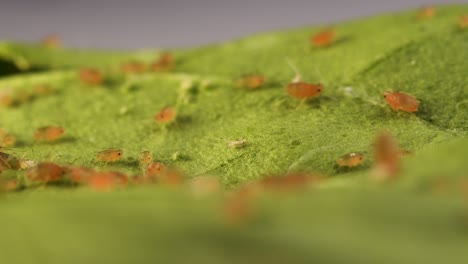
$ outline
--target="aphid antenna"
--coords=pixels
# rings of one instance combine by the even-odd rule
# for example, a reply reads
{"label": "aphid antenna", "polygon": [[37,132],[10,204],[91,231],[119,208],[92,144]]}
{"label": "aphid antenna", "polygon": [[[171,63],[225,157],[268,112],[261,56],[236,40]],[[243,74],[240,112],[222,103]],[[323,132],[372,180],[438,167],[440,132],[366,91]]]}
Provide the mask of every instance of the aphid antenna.
{"label": "aphid antenna", "polygon": [[286,62],[288,65],[292,70],[295,74],[295,76],[293,80],[291,81],[294,83],[300,82],[302,78],[300,73],[298,69],[292,61],[287,57],[285,57]]}

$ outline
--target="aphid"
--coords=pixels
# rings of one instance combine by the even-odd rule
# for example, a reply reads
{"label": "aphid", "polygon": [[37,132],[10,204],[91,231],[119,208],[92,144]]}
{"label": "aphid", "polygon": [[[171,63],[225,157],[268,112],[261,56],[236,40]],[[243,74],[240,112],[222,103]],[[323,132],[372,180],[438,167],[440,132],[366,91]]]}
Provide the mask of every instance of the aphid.
{"label": "aphid", "polygon": [[20,90],[16,92],[14,98],[14,104],[20,104],[27,103],[33,100],[34,97],[32,93],[28,91],[22,90]]}
{"label": "aphid", "polygon": [[399,147],[397,141],[393,136],[386,132],[382,132],[377,136],[375,144],[375,175],[378,180],[384,180],[393,178],[397,175],[400,170],[400,160],[401,156]]}
{"label": "aphid", "polygon": [[89,182],[89,181],[94,174],[98,173],[94,170],[90,168],[82,167],[75,167],[73,168],[69,168],[69,176],[71,181],[77,183],[83,184]]}
{"label": "aphid", "polygon": [[146,168],[150,165],[153,160],[153,157],[150,151],[141,151],[140,154],[140,160],[139,158],[140,165],[142,168]]}
{"label": "aphid", "polygon": [[17,170],[21,168],[20,160],[13,156],[7,153],[1,152],[0,153],[0,172],[10,169],[15,170]]}
{"label": "aphid", "polygon": [[433,6],[428,6],[420,9],[417,14],[417,18],[420,19],[429,19],[435,16],[436,12],[436,8]]}
{"label": "aphid", "polygon": [[136,74],[145,72],[147,70],[147,66],[145,63],[137,61],[131,61],[121,64],[120,68],[123,73]]}
{"label": "aphid", "polygon": [[155,118],[156,122],[164,124],[169,123],[175,120],[176,118],[176,109],[173,107],[163,107],[158,114],[156,114]]}
{"label": "aphid", "polygon": [[467,29],[468,27],[468,15],[464,15],[460,17],[458,21],[458,25],[460,29]]}
{"label": "aphid", "polygon": [[52,142],[62,137],[65,132],[65,131],[63,127],[55,126],[44,126],[46,127],[41,127],[37,129],[34,133],[34,138],[37,140]]}
{"label": "aphid", "polygon": [[10,134],[6,134],[2,136],[1,137],[1,146],[4,147],[9,147],[13,146],[16,142],[16,137]]}
{"label": "aphid", "polygon": [[14,93],[10,90],[5,90],[0,92],[0,105],[4,106],[5,107],[9,107],[13,106],[15,102],[13,94]]}
{"label": "aphid", "polygon": [[355,167],[361,164],[364,160],[364,155],[360,153],[357,153],[353,152],[344,155],[337,160],[336,163],[341,167]]}
{"label": "aphid", "polygon": [[246,146],[248,142],[246,139],[241,139],[243,140],[237,140],[228,142],[228,147],[238,149],[238,148],[242,148]]}
{"label": "aphid", "polygon": [[42,84],[34,87],[34,91],[35,95],[41,96],[45,96],[50,95],[54,93],[55,93],[55,89],[48,85]]}
{"label": "aphid", "polygon": [[128,183],[128,179],[127,175],[117,172],[107,171],[109,172],[100,172],[96,173],[92,176],[90,178],[87,183],[92,188],[96,190],[103,191],[108,191],[113,189],[116,187],[123,186],[127,184]]}
{"label": "aphid", "polygon": [[213,177],[205,177],[201,176],[203,177],[198,177],[194,179],[190,182],[190,187],[195,196],[202,197],[200,196],[205,196],[210,194],[215,193],[221,190],[221,186],[217,178]]}
{"label": "aphid", "polygon": [[184,183],[184,178],[183,174],[179,171],[172,169],[165,169],[163,174],[160,174],[162,175],[158,177],[158,181],[162,184],[172,186],[178,186]]}
{"label": "aphid", "polygon": [[252,89],[256,89],[261,87],[265,82],[265,78],[263,75],[259,74],[248,74],[240,77],[235,81],[237,86]]}
{"label": "aphid", "polygon": [[384,92],[384,97],[391,107],[393,109],[397,111],[399,110],[407,112],[417,112],[418,110],[419,105],[419,101],[417,100],[412,96],[408,94],[401,92]]}
{"label": "aphid", "polygon": [[43,162],[41,163],[40,163],[36,166],[26,171],[26,176],[29,180],[33,181],[48,182],[58,181],[62,179],[66,173],[66,169],[65,168],[53,163],[49,162]]}
{"label": "aphid", "polygon": [[110,162],[114,162],[120,160],[123,156],[123,151],[119,149],[109,149],[98,152],[96,155],[96,159],[97,161]]}
{"label": "aphid", "polygon": [[103,81],[103,74],[99,70],[91,68],[82,68],[79,73],[79,77],[82,83],[89,85],[98,85],[102,83]]}
{"label": "aphid", "polygon": [[336,33],[334,29],[324,29],[311,37],[311,42],[314,46],[319,47],[323,47],[328,46],[334,43],[336,38]]}
{"label": "aphid", "polygon": [[149,164],[147,168],[147,173],[146,173],[148,177],[157,177],[161,175],[162,175],[166,168],[164,164],[160,162],[153,162]]}
{"label": "aphid", "polygon": [[286,88],[287,93],[291,96],[300,99],[308,99],[316,97],[322,93],[324,88],[322,84],[313,84],[302,82],[293,82],[289,84],[288,84]]}
{"label": "aphid", "polygon": [[170,71],[173,69],[175,62],[174,58],[172,54],[168,52],[164,52],[166,53],[161,54],[160,58],[155,62],[151,65],[151,69],[156,72]]}
{"label": "aphid", "polygon": [[255,202],[255,197],[257,193],[255,186],[249,185],[250,186],[245,186],[233,192],[229,193],[224,200],[223,205],[223,213],[226,223],[232,225],[238,225],[243,224],[254,217],[256,210],[254,202]]}
{"label": "aphid", "polygon": [[46,47],[47,48],[57,48],[61,46],[61,41],[62,43],[60,36],[56,34],[52,34],[54,35],[49,35],[43,38],[41,41],[42,46]]}
{"label": "aphid", "polygon": [[258,182],[260,186],[270,190],[283,191],[291,191],[301,189],[309,186],[313,184],[317,183],[323,179],[321,175],[302,173],[291,173],[281,176],[272,176],[266,177],[262,179]]}
{"label": "aphid", "polygon": [[10,191],[14,191],[18,189],[20,185],[19,181],[15,179],[8,179],[10,180],[6,180],[0,181],[0,191],[5,191],[9,192]]}

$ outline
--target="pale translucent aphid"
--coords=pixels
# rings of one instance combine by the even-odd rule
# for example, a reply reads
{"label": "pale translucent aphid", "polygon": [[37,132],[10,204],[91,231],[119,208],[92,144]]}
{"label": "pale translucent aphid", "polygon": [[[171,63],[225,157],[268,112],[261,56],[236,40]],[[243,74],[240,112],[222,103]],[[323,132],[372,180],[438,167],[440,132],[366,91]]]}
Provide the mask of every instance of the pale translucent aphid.
{"label": "pale translucent aphid", "polygon": [[419,101],[417,100],[412,96],[408,94],[401,92],[384,92],[384,97],[391,107],[393,109],[398,111],[399,110],[407,112],[417,112],[418,110],[419,105]]}
{"label": "pale translucent aphid", "polygon": [[228,142],[228,147],[237,149],[245,147],[248,143],[249,142],[245,139],[240,139],[242,140],[237,140]]}
{"label": "pale translucent aphid", "polygon": [[64,132],[65,134],[65,130],[63,127],[55,126],[45,126],[37,129],[34,133],[34,138],[37,140],[47,141],[51,142],[56,140],[63,136]]}
{"label": "pale translucent aphid", "polygon": [[339,158],[336,162],[340,167],[355,167],[361,164],[364,160],[364,155],[360,153],[350,152],[352,153],[348,153]]}
{"label": "pale translucent aphid", "polygon": [[140,153],[140,157],[139,159],[140,165],[142,168],[146,168],[150,165],[153,160],[153,156],[150,151],[141,151]]}
{"label": "pale translucent aphid", "polygon": [[98,152],[96,155],[96,159],[97,161],[110,162],[114,162],[120,160],[123,156],[123,151],[119,149],[109,149]]}
{"label": "pale translucent aphid", "polygon": [[323,29],[323,30],[317,33],[311,37],[311,42],[314,46],[319,47],[325,47],[330,45],[334,43],[336,38],[336,34],[335,30],[331,28],[326,28],[328,29]]}

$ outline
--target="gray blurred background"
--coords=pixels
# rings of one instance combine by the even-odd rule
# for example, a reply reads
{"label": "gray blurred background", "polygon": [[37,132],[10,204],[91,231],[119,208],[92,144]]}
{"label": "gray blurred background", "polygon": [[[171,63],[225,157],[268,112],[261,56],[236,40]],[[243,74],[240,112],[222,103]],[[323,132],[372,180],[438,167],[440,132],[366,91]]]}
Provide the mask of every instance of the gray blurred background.
{"label": "gray blurred background", "polygon": [[468,1],[432,0],[255,0],[117,0],[110,1],[98,0],[17,0],[12,1],[0,0],[0,40],[36,41],[45,35],[53,33],[60,34],[66,46],[124,49],[167,47],[187,47],[223,41],[258,32],[290,28],[307,25],[341,21],[384,12],[388,12],[434,4],[459,3],[467,3]]}

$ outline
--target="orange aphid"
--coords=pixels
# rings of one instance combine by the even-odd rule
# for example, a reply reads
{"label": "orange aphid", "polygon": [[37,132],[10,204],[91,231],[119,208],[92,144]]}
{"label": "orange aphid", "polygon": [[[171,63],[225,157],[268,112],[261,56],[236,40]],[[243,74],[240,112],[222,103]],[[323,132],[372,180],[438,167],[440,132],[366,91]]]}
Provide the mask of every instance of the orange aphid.
{"label": "orange aphid", "polygon": [[54,93],[55,93],[55,89],[48,85],[42,84],[34,87],[34,91],[35,95],[41,96],[45,96],[50,95]]}
{"label": "orange aphid", "polygon": [[91,176],[87,182],[90,187],[97,190],[102,191],[108,191],[113,189],[116,187],[123,186],[127,184],[128,182],[128,178],[126,175],[119,172],[114,172],[110,171],[108,172],[98,172]]}
{"label": "orange aphid", "polygon": [[110,162],[114,162],[120,160],[123,156],[123,151],[119,149],[109,149],[98,152],[96,155],[96,159],[97,161]]}
{"label": "orange aphid", "polygon": [[96,69],[90,68],[82,68],[79,73],[79,77],[82,83],[89,85],[98,85],[102,83],[103,81],[103,76],[102,72]]}
{"label": "orange aphid", "polygon": [[262,179],[258,182],[260,186],[270,190],[283,191],[289,191],[296,190],[307,187],[313,184],[317,183],[324,178],[320,175],[311,174],[303,173],[291,173],[281,176],[272,176],[266,177]]}
{"label": "orange aphid", "polygon": [[336,38],[336,33],[334,29],[324,29],[311,37],[311,43],[317,47],[324,47],[333,44]]}
{"label": "orange aphid", "polygon": [[47,162],[42,162],[27,171],[26,172],[26,177],[30,180],[32,181],[49,182],[57,181],[62,179],[66,173],[66,169],[65,168],[53,163]]}
{"label": "orange aphid", "polygon": [[81,184],[89,182],[92,176],[96,174],[96,171],[90,168],[82,167],[75,167],[73,168],[69,168],[69,176],[71,181],[76,183],[80,183]]}
{"label": "orange aphid", "polygon": [[16,137],[10,134],[7,134],[1,137],[1,146],[4,147],[9,147],[13,146],[16,142]]}
{"label": "orange aphid", "polygon": [[10,180],[6,180],[0,181],[0,191],[13,191],[19,188],[20,184],[18,180],[14,179],[8,179]]}
{"label": "orange aphid", "polygon": [[146,173],[147,173],[147,176],[152,177],[157,177],[161,175],[163,175],[162,174],[166,168],[166,167],[163,163],[159,162],[153,162],[148,165]]}
{"label": "orange aphid", "polygon": [[322,84],[313,84],[301,82],[295,82],[288,84],[286,88],[287,93],[291,96],[300,99],[309,99],[317,96],[321,94],[322,93],[324,88]]}
{"label": "orange aphid", "polygon": [[424,7],[419,10],[417,15],[418,19],[429,19],[435,16],[436,12],[436,8],[433,6],[426,6],[428,7]]}
{"label": "orange aphid", "polygon": [[340,157],[336,162],[340,167],[355,167],[361,164],[364,160],[364,155],[360,153],[351,152],[353,153],[348,153]]}
{"label": "orange aphid", "polygon": [[393,109],[398,111],[399,110],[407,112],[417,112],[418,110],[419,105],[419,101],[417,100],[412,96],[408,94],[401,92],[384,92],[384,97],[391,107]]}
{"label": "orange aphid", "polygon": [[250,186],[245,186],[235,191],[228,194],[224,201],[223,206],[223,214],[225,219],[228,224],[232,224],[236,225],[244,223],[253,217],[255,213],[254,199],[257,193],[256,187],[252,185],[248,185]]}
{"label": "orange aphid", "polygon": [[464,15],[459,18],[458,23],[459,28],[463,29],[467,29],[468,27],[468,15]]}
{"label": "orange aphid", "polygon": [[178,186],[184,183],[184,179],[185,179],[182,173],[179,171],[172,169],[166,169],[162,175],[158,177],[158,181],[163,184],[173,186]]}
{"label": "orange aphid", "polygon": [[0,105],[4,106],[5,107],[10,107],[14,105],[15,101],[13,94],[14,93],[10,90],[0,91]]}
{"label": "orange aphid", "polygon": [[34,138],[37,140],[49,141],[50,142],[54,141],[63,136],[63,135],[65,131],[63,127],[53,126],[44,126],[46,127],[41,127],[36,130],[34,134]]}
{"label": "orange aphid", "polygon": [[175,62],[174,58],[172,54],[168,52],[164,52],[166,53],[161,54],[160,58],[155,62],[151,65],[151,69],[156,72],[158,72],[169,71],[173,69]]}
{"label": "orange aphid", "polygon": [[175,120],[176,116],[176,109],[173,107],[164,107],[163,110],[162,108],[158,114],[156,114],[155,119],[158,123],[169,123]]}
{"label": "orange aphid", "polygon": [[52,34],[54,35],[49,35],[43,38],[41,41],[42,46],[49,48],[57,48],[61,46],[61,41],[62,43],[60,36],[56,34]]}
{"label": "orange aphid", "polygon": [[382,180],[390,179],[395,177],[399,173],[400,169],[400,160],[401,156],[399,147],[397,141],[393,136],[386,132],[382,132],[377,136],[375,144],[375,175],[377,179]]}
{"label": "orange aphid", "polygon": [[241,76],[235,81],[239,87],[243,87],[251,89],[256,89],[261,87],[265,82],[265,78],[263,75],[259,74],[249,74]]}
{"label": "orange aphid", "polygon": [[145,72],[147,70],[147,66],[145,63],[137,61],[131,61],[121,64],[120,68],[123,73],[136,74]]}

